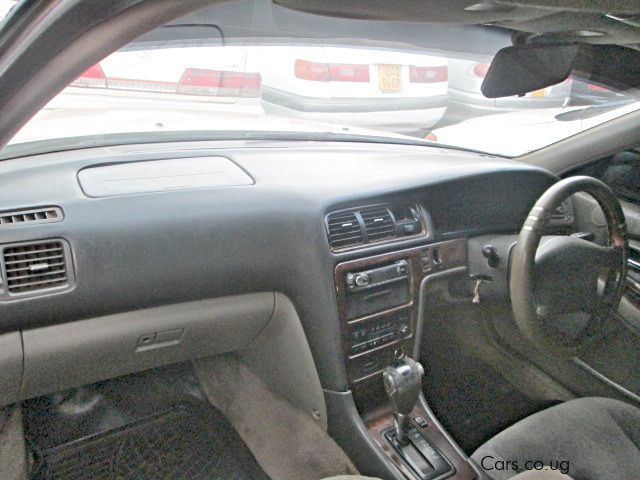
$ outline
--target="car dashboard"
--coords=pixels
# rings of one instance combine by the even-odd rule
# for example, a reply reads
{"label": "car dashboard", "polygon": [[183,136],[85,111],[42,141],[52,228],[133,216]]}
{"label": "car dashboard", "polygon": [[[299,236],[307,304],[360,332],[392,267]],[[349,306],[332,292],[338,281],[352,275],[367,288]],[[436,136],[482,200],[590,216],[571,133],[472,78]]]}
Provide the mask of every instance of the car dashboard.
{"label": "car dashboard", "polygon": [[[252,141],[145,144],[55,152],[1,162],[0,260],[2,280],[0,291],[0,336],[7,381],[4,402],[198,356],[229,351],[258,334],[274,308],[275,291],[289,298],[299,316],[323,389],[330,391],[356,390],[400,354],[411,354],[419,343],[421,290],[432,280],[467,272],[469,239],[484,234],[516,234],[533,203],[557,178],[545,170],[487,155],[430,147],[328,142],[270,142]],[[210,324],[193,322],[177,307],[188,304],[205,310],[209,302],[224,302],[230,316],[211,330]],[[570,228],[570,211],[553,220],[557,230]]]}

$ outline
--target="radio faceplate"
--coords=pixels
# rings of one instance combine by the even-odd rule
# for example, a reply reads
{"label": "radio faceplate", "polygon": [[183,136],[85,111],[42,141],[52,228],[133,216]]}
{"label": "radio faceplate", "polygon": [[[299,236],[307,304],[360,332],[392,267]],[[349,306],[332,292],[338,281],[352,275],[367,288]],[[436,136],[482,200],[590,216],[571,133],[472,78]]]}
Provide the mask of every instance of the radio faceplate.
{"label": "radio faceplate", "polygon": [[346,275],[347,290],[352,293],[377,287],[409,278],[409,264],[407,260],[400,260],[390,265],[362,271],[358,272],[351,272]]}
{"label": "radio faceplate", "polygon": [[410,299],[410,271],[409,263],[405,258],[391,264],[371,269],[346,273],[345,293],[346,315],[349,320],[396,307],[408,303]]}
{"label": "radio faceplate", "polygon": [[334,275],[342,333],[342,341],[348,377],[351,387],[376,376],[387,366],[393,363],[396,350],[401,349],[410,354],[414,351],[415,332],[418,316],[418,301],[420,285],[425,276],[467,265],[467,239],[457,239],[337,264]]}

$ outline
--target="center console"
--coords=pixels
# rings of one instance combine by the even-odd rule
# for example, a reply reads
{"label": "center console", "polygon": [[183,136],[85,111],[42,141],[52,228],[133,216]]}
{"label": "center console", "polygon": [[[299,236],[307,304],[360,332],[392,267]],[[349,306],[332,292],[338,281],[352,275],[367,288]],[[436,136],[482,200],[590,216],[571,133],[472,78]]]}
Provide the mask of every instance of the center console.
{"label": "center console", "polygon": [[335,271],[335,279],[342,334],[342,341],[349,382],[352,389],[379,377],[383,369],[393,363],[399,350],[410,353],[414,350],[418,317],[418,301],[421,284],[425,277],[465,267],[467,263],[467,242],[463,238],[345,262],[337,265]]}
{"label": "center console", "polygon": [[457,239],[339,263],[334,272],[342,336],[342,346],[349,384],[359,413],[369,434],[397,469],[407,478],[413,480],[438,480],[446,478],[470,480],[478,478],[477,473],[434,416],[418,388],[412,400],[398,403],[394,401],[386,380],[406,370],[406,364],[415,364],[411,358],[418,351],[420,334],[420,293],[422,285],[434,279],[464,272],[467,265],[467,240]]}

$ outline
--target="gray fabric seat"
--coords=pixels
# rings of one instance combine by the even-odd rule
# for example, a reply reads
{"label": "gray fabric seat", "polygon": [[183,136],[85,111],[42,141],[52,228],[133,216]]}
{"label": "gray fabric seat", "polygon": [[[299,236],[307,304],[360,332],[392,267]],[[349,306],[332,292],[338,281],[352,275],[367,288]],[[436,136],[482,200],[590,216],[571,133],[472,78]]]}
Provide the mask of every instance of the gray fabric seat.
{"label": "gray fabric seat", "polygon": [[[480,447],[471,457],[495,480],[507,480],[523,469],[526,461],[540,461],[553,467],[553,462],[568,461],[568,475],[577,480],[624,480],[640,479],[640,408],[615,400],[603,398],[583,398],[566,402],[530,416],[515,424],[497,435]],[[517,471],[512,463],[506,467],[498,462],[517,462]]]}

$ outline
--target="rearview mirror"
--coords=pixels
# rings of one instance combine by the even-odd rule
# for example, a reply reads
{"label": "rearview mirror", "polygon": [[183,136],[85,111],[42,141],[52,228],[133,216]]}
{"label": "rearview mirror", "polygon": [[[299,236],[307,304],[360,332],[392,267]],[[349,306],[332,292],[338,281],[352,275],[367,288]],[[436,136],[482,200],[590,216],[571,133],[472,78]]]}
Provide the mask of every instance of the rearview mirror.
{"label": "rearview mirror", "polygon": [[570,74],[579,49],[577,44],[547,45],[522,45],[506,47],[498,51],[490,65],[481,87],[482,93],[489,98],[496,98],[517,95],[521,95],[557,84],[567,79]]}
{"label": "rearview mirror", "polygon": [[637,96],[640,85],[640,51],[631,48],[615,45],[599,45],[582,43],[548,44],[519,45],[503,48],[496,54],[482,83],[481,90],[487,98],[496,98],[517,95],[521,95],[554,85],[567,79],[570,74],[587,81],[604,85]]}

